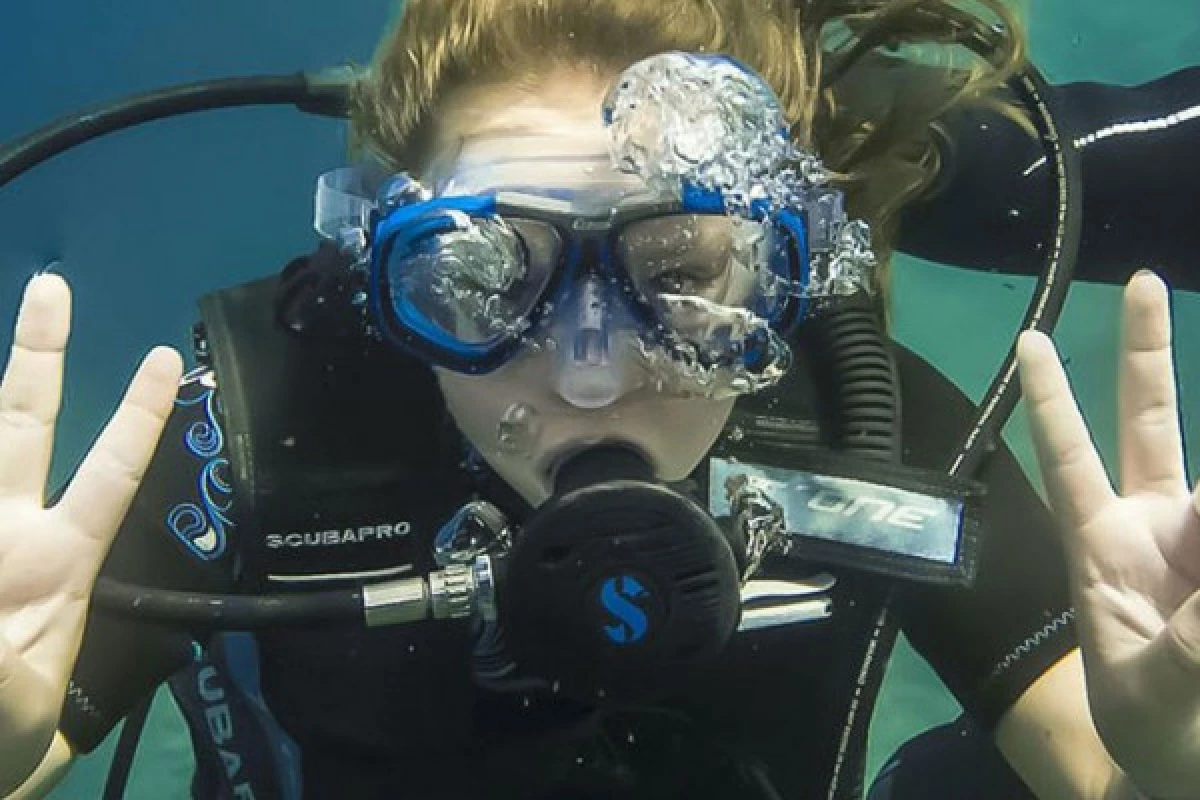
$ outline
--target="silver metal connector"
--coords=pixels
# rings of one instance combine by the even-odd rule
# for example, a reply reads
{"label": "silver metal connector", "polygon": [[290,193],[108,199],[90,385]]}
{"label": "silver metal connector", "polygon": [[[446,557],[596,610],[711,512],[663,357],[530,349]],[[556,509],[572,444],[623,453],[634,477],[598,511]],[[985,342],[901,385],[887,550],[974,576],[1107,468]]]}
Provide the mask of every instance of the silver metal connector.
{"label": "silver metal connector", "polygon": [[490,622],[496,621],[498,617],[495,578],[492,559],[488,556],[479,556],[473,565],[474,575],[476,610],[483,619]]}
{"label": "silver metal connector", "polygon": [[365,621],[368,627],[380,627],[423,620],[427,618],[430,606],[428,586],[425,577],[411,577],[365,586],[363,590],[363,600]]}
{"label": "silver metal connector", "polygon": [[474,575],[471,568],[461,565],[451,565],[429,575],[429,586],[433,619],[457,619],[469,616],[472,612],[474,596]]}
{"label": "silver metal connector", "polygon": [[472,501],[461,508],[444,524],[435,537],[434,554],[437,565],[443,568],[453,564],[462,565],[472,565],[481,555],[504,553],[511,545],[511,533],[507,519],[497,507],[485,501]]}
{"label": "silver metal connector", "polygon": [[415,622],[431,619],[461,619],[477,613],[486,620],[496,620],[496,602],[493,569],[490,556],[478,556],[471,564],[452,564],[423,577],[411,577],[365,586],[362,593],[365,620],[368,627],[378,627]]}

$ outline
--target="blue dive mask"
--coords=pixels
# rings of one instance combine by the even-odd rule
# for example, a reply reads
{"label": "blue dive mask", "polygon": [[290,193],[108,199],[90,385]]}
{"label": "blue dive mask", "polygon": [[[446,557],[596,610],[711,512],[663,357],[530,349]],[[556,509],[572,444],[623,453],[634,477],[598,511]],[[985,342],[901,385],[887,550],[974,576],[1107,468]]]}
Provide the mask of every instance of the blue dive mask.
{"label": "blue dive mask", "polygon": [[515,186],[472,194],[433,196],[405,174],[387,179],[371,207],[346,205],[345,182],[353,173],[323,175],[318,198],[318,230],[344,242],[357,242],[369,275],[367,295],[374,324],[384,339],[434,365],[465,373],[485,373],[506,364],[526,344],[567,350],[577,364],[600,367],[612,364],[618,347],[633,347],[643,360],[669,363],[696,376],[731,370],[749,380],[785,368],[789,354],[783,340],[804,317],[813,298],[840,288],[813,278],[849,252],[867,252],[865,226],[846,222],[840,191],[814,188],[803,207],[775,207],[762,199],[741,213],[730,213],[721,191],[685,185],[680,193],[651,189],[610,191]]}

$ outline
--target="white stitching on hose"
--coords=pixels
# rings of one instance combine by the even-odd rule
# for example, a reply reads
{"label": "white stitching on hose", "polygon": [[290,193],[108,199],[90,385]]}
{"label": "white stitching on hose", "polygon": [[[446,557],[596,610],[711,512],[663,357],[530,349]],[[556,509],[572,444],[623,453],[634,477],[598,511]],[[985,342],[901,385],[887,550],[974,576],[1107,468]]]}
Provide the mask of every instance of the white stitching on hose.
{"label": "white stitching on hose", "polygon": [[[877,661],[876,656],[886,657],[890,655],[890,649],[886,652],[878,652],[881,638],[885,633],[894,633],[888,627],[892,597],[889,593],[876,617],[875,624],[856,681],[855,689],[840,737],[839,746],[825,800],[835,800],[841,789],[842,768],[845,764],[851,739],[858,719],[863,690],[869,679]],[[878,686],[874,698],[870,698],[865,710],[868,724],[874,702],[878,695]]]}
{"label": "white stitching on hose", "polygon": [[1075,613],[1074,608],[1069,608],[1026,639],[1011,651],[995,666],[989,678],[993,679],[1010,668],[1074,619]]}
{"label": "white stitching on hose", "polygon": [[76,683],[70,681],[67,695],[72,698],[76,706],[85,712],[91,715],[98,715],[99,711],[92,703],[90,699]]}

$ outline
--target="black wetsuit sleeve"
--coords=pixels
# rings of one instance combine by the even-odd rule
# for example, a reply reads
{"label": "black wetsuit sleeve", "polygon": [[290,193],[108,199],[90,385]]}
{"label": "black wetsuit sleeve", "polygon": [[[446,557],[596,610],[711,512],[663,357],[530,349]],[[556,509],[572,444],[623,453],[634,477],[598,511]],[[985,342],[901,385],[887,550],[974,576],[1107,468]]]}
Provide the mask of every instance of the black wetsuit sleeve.
{"label": "black wetsuit sleeve", "polygon": [[[1068,84],[1051,88],[1063,112],[1059,123],[1079,146],[1083,164],[1084,228],[1076,279],[1124,284],[1137,268],[1152,267],[1176,289],[1200,290],[1200,191],[1200,157],[1200,67],[1192,67],[1139,86],[1125,87],[1088,83]],[[906,211],[899,230],[898,249],[919,257],[966,268],[1032,275],[1040,271],[1054,219],[1051,173],[1040,144],[1010,120],[991,110],[959,109],[944,118],[947,136],[941,147],[945,166],[929,196]]]}
{"label": "black wetsuit sleeve", "polygon": [[[986,486],[982,548],[977,579],[972,589],[905,586],[895,606],[904,632],[961,703],[983,727],[989,730],[1038,677],[1077,645],[1067,581],[1066,563],[1055,520],[1010,450],[1002,444],[985,463],[978,477]],[[905,463],[945,470],[967,428],[975,407],[950,380],[915,354],[897,347],[904,414]]]}
{"label": "black wetsuit sleeve", "polygon": [[[227,520],[230,497],[217,399],[210,371],[197,370],[185,375],[172,413],[149,468],[103,566],[100,574],[136,584],[172,589],[211,592],[228,591],[232,582],[232,555]],[[82,647],[72,676],[59,727],[75,752],[90,752],[139,701],[193,658],[193,644],[199,632],[175,629],[110,614],[93,605],[87,620]]]}

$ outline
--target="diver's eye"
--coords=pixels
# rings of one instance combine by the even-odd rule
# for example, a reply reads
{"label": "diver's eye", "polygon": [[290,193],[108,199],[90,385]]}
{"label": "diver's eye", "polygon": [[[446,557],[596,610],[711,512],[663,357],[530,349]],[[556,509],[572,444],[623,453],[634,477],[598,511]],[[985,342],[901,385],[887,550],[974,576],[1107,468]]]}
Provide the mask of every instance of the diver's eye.
{"label": "diver's eye", "polygon": [[679,294],[683,295],[690,294],[696,294],[700,288],[700,284],[695,277],[684,270],[672,269],[658,273],[651,280],[651,288],[658,293]]}

